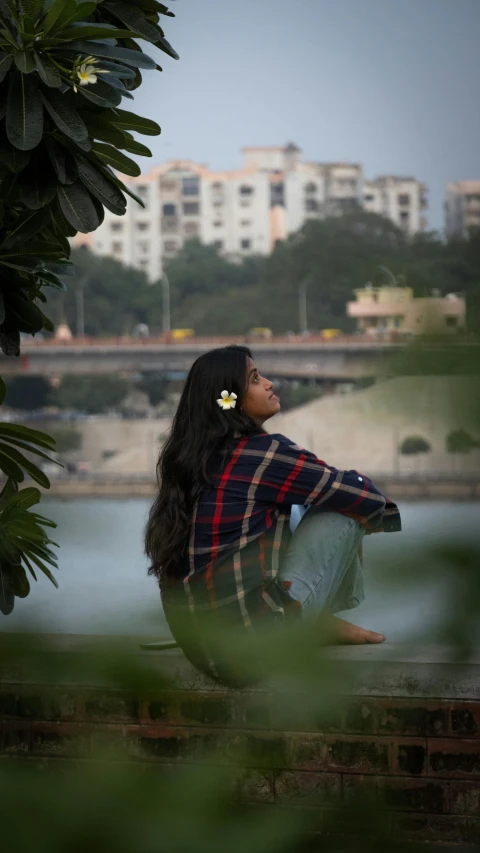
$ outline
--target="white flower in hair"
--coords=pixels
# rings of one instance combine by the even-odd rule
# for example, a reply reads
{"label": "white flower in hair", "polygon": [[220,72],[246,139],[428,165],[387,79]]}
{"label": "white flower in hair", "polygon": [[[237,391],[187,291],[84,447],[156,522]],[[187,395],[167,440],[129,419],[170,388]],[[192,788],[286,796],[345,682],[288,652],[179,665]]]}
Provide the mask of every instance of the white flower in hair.
{"label": "white flower in hair", "polygon": [[229,392],[225,390],[221,392],[221,397],[217,399],[217,403],[222,409],[227,410],[235,408],[236,404],[237,396],[234,392],[229,393]]}

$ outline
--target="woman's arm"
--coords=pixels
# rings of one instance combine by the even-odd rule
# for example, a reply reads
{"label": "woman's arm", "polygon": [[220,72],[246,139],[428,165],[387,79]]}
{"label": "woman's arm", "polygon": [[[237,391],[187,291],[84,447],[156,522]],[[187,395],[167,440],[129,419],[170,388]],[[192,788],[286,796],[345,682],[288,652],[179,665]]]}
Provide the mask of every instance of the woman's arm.
{"label": "woman's arm", "polygon": [[282,435],[270,435],[267,442],[262,442],[262,452],[254,459],[257,454],[248,446],[248,464],[250,468],[254,461],[258,462],[254,476],[256,501],[290,505],[296,504],[321,506],[328,510],[337,511],[354,518],[362,524],[367,531],[392,531],[401,529],[400,514],[397,506],[385,497],[369,478],[353,470],[340,470],[328,465],[310,452],[299,447]]}

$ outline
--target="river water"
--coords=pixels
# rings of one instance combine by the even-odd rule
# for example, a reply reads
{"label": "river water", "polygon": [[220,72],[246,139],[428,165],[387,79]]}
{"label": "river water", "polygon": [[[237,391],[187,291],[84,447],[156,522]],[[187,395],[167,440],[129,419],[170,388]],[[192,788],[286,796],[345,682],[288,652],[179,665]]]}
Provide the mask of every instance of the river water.
{"label": "river water", "polygon": [[[142,546],[142,533],[149,506],[148,500],[47,500],[42,500],[42,513],[59,523],[53,536],[60,545],[59,557],[58,590],[39,572],[28,599],[16,600],[14,612],[8,617],[0,616],[0,631],[38,630],[53,633],[114,634],[144,635],[152,639],[170,636],[162,613],[156,581],[147,576],[147,563]],[[404,641],[418,638],[434,640],[449,600],[451,578],[441,552],[442,545],[457,542],[463,545],[478,542],[480,507],[478,503],[401,503],[403,532],[395,534],[381,534],[364,537],[366,600],[354,611],[350,611],[346,618],[387,634],[389,641]]]}

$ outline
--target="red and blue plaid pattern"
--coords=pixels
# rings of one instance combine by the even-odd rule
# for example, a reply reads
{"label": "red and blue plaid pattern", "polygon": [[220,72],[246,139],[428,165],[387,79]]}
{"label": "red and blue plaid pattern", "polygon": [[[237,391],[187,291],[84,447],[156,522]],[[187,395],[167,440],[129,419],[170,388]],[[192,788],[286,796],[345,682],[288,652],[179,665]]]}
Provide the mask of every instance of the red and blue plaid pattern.
{"label": "red and blue plaid pattern", "polygon": [[[273,618],[283,620],[297,605],[278,578],[281,561],[291,538],[289,523],[291,505],[314,505],[352,517],[370,531],[396,531],[401,529],[399,509],[379,491],[369,478],[355,471],[338,471],[280,434],[259,434],[237,439],[233,453],[215,477],[212,487],[204,490],[194,510],[183,579],[172,586],[162,585],[162,597],[167,618],[181,646],[182,623],[190,622],[190,630],[209,614],[221,613],[231,627],[254,630]],[[215,674],[215,662],[204,648],[210,673]]]}

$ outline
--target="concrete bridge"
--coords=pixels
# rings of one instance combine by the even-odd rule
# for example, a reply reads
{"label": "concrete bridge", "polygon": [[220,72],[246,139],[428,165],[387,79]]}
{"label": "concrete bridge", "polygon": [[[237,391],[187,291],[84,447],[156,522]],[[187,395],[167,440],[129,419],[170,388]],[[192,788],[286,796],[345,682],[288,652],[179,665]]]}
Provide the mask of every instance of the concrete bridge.
{"label": "concrete bridge", "polygon": [[320,339],[296,340],[277,338],[266,341],[247,342],[240,338],[208,338],[166,343],[163,339],[133,339],[129,338],[72,340],[67,342],[54,341],[22,342],[22,355],[18,358],[0,357],[0,375],[9,376],[56,376],[68,374],[171,372],[186,373],[199,355],[215,347],[233,343],[248,344],[260,368],[267,376],[332,381],[359,381],[385,372],[390,357],[405,345],[401,343],[377,342],[350,336],[328,342]]}

